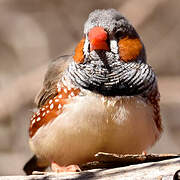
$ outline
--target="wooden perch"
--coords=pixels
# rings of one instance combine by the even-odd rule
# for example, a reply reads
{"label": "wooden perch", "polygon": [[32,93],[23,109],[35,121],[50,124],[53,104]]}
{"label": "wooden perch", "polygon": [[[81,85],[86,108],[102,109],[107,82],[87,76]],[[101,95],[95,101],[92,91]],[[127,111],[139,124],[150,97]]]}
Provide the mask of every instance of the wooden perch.
{"label": "wooden perch", "polygon": [[[26,176],[6,176],[0,177],[0,180],[11,180],[9,179],[16,180],[34,180],[32,179],[41,180],[52,180],[57,179],[62,180],[67,179],[71,180],[72,179],[100,179],[106,180],[107,179],[124,179],[122,180],[131,179],[135,180],[138,179],[162,179],[166,180],[173,179],[173,176],[175,180],[180,179],[180,155],[156,155],[152,154],[148,155],[124,155],[118,156],[118,155],[102,153],[98,153],[96,156],[97,159],[99,159],[99,163],[113,164],[126,162],[130,163],[131,162],[137,163],[139,162],[140,164],[133,165],[129,165],[124,167],[110,168],[101,167],[100,169],[95,169],[74,173],[57,173],[45,172],[43,173],[39,172],[34,175]],[[158,161],[156,162],[147,162],[149,161]],[[162,160],[167,159],[169,160]]]}
{"label": "wooden perch", "polygon": [[138,154],[134,155],[130,154],[122,155],[100,152],[95,155],[96,159],[96,161],[91,162],[84,164],[80,167],[83,170],[87,170],[101,168],[108,168],[123,167],[125,166],[137,164],[149,162],[155,162],[163,160],[171,159],[175,158],[180,157],[180,155],[172,154],[147,154],[149,155]]}

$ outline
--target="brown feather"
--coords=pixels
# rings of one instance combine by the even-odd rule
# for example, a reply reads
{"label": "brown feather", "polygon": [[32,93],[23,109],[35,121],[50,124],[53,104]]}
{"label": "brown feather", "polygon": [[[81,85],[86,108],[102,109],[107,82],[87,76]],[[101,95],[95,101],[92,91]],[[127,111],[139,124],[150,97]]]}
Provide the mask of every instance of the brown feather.
{"label": "brown feather", "polygon": [[148,99],[151,104],[152,104],[154,113],[154,117],[153,118],[160,133],[162,133],[163,130],[161,117],[160,112],[160,104],[159,106],[160,98],[160,92],[159,94],[157,83],[156,85],[151,93],[149,94]]}
{"label": "brown feather", "polygon": [[45,75],[45,79],[44,80],[43,85],[40,91],[36,97],[35,100],[36,105],[37,103],[38,108],[45,104],[47,101],[51,99],[57,95],[57,91],[56,90],[57,86],[56,86],[58,81],[60,80],[62,76],[64,71],[72,60],[72,56],[61,56],[54,60],[49,66],[47,71]]}

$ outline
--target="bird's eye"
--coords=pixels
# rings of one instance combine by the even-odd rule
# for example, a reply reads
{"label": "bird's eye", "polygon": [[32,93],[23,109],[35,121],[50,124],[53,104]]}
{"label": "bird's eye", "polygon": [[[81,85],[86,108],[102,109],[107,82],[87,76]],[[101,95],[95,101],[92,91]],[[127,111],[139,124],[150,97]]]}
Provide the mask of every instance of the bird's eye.
{"label": "bird's eye", "polygon": [[75,49],[75,53],[73,57],[75,62],[79,64],[79,63],[83,63],[84,61],[84,55],[83,51],[85,40],[85,38],[83,38],[78,44]]}
{"label": "bird's eye", "polygon": [[120,59],[126,62],[127,62],[131,61],[136,60],[140,53],[143,47],[143,46],[139,38],[137,37],[132,38],[132,37],[127,36],[122,38],[118,41],[119,53]]}
{"label": "bird's eye", "polygon": [[122,31],[117,31],[114,36],[116,36],[114,37],[118,40],[122,38],[123,38],[124,34]]}

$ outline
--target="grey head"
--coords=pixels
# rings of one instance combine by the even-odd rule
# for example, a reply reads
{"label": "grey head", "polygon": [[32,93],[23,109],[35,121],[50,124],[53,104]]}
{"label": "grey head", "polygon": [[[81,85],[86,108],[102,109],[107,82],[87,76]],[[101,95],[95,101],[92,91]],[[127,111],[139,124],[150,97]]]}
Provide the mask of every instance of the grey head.
{"label": "grey head", "polygon": [[[95,27],[102,27],[107,33],[107,40],[106,40],[110,49],[111,54],[115,54],[116,55],[118,59],[122,59],[123,61],[123,55],[122,55],[119,47],[118,44],[119,41],[125,39],[123,38],[128,38],[134,40],[134,39],[139,40],[136,42],[140,43],[141,47],[136,57],[131,57],[133,58],[129,60],[135,60],[140,62],[144,62],[146,61],[145,50],[144,46],[138,34],[134,28],[128,21],[125,17],[120,14],[117,10],[113,9],[110,9],[106,10],[96,10],[89,14],[89,18],[88,19],[85,23],[84,27],[85,45],[83,50],[84,54],[87,59],[89,54],[90,56],[90,39],[89,34],[91,30]],[[97,49],[96,51],[92,51],[92,54],[95,54],[95,52],[99,52]]]}
{"label": "grey head", "polygon": [[119,13],[120,12],[114,9],[109,9],[107,10],[96,10],[90,13],[88,19],[85,23],[84,28],[84,33],[85,35],[89,33],[90,29],[97,26],[98,27],[102,27],[111,35],[112,35],[118,32],[125,33],[131,33],[135,30],[134,29],[129,23],[127,19]]}
{"label": "grey head", "polygon": [[156,80],[155,75],[152,69],[146,62],[145,48],[138,34],[133,26],[129,23],[127,19],[114,9],[110,9],[106,10],[96,10],[89,14],[89,17],[84,26],[84,37],[77,46],[75,50],[74,61],[70,65],[68,69],[67,74],[74,84],[82,88],[107,96],[130,96],[134,95],[145,94],[153,89],[156,85]]}

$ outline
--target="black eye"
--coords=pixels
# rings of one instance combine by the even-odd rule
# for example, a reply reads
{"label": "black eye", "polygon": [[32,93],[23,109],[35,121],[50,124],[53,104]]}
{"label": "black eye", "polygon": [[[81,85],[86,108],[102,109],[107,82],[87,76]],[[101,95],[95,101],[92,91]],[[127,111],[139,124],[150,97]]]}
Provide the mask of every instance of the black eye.
{"label": "black eye", "polygon": [[115,34],[115,35],[117,38],[121,36],[122,36],[122,32],[121,31],[117,31]]}
{"label": "black eye", "polygon": [[125,37],[125,33],[119,30],[120,31],[115,32],[115,35],[114,35],[117,40],[119,40],[124,37]]}

